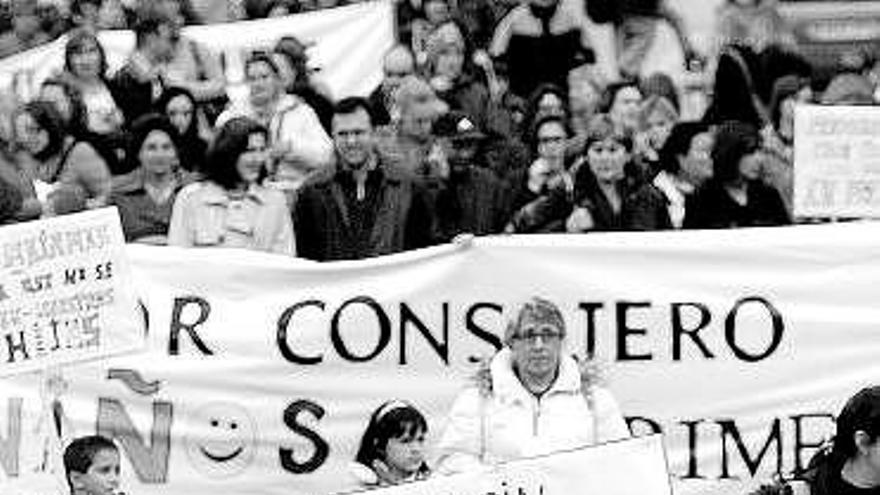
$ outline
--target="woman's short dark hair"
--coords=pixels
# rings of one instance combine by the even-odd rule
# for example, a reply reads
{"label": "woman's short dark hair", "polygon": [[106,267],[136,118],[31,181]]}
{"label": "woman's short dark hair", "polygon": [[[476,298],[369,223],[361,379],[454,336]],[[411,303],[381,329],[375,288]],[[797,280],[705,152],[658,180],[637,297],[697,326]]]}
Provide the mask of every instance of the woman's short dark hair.
{"label": "woman's short dark hair", "polygon": [[87,42],[93,42],[97,48],[100,55],[100,77],[105,79],[108,66],[106,52],[95,34],[87,29],[83,28],[72,31],[65,46],[64,65],[64,69],[68,72],[72,74],[72,69],[71,58],[74,53],[80,51]]}
{"label": "woman's short dark hair", "polygon": [[18,113],[28,113],[40,127],[46,131],[48,135],[48,143],[45,148],[34,156],[39,160],[44,160],[60,152],[64,146],[64,142],[68,134],[61,115],[53,104],[49,102],[40,100],[33,100],[23,105]]}
{"label": "woman's short dark hair", "polygon": [[759,146],[759,133],[757,127],[749,123],[738,121],[727,121],[719,125],[715,134],[715,141],[712,149],[711,156],[713,162],[714,178],[721,182],[733,180],[739,176],[739,164],[742,158],[756,151]]}
{"label": "woman's short dark hair", "polygon": [[875,442],[880,434],[880,386],[865,387],[849,399],[837,417],[836,430],[833,449],[835,454],[839,455],[841,459],[852,459],[857,453],[857,448],[853,436],[858,431],[865,432],[871,442]]}
{"label": "woman's short dark hair", "polygon": [[180,158],[180,148],[179,137],[176,129],[165,115],[154,113],[150,113],[137,118],[132,124],[130,130],[126,148],[126,159],[129,164],[129,169],[133,170],[138,168],[142,165],[139,161],[140,152],[144,142],[152,131],[156,130],[161,131],[167,134]]}
{"label": "woman's short dark hair", "polygon": [[[246,152],[248,147],[250,136],[259,133],[268,139],[268,130],[262,125],[247,117],[236,117],[225,123],[219,131],[207,155],[207,166],[205,172],[206,178],[226,189],[233,189],[240,183],[242,179],[237,169],[237,164],[240,156]],[[267,172],[264,167],[263,173],[259,180],[262,180]]]}
{"label": "woman's short dark hair", "polygon": [[709,125],[701,122],[680,122],[675,124],[663,146],[659,151],[659,165],[660,169],[673,174],[677,173],[680,169],[679,156],[686,155],[689,151],[694,137],[703,133],[709,132],[710,128]]}

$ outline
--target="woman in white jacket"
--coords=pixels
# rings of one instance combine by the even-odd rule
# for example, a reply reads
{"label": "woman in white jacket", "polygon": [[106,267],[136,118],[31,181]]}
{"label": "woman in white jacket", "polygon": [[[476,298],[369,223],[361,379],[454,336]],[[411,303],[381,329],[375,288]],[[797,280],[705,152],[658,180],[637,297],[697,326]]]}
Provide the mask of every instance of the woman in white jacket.
{"label": "woman in white jacket", "polygon": [[276,184],[280,183],[281,189],[296,189],[312,174],[331,166],[333,143],[322,126],[314,110],[305,102],[295,96],[286,94],[278,65],[268,52],[253,52],[245,63],[245,71],[249,92],[248,99],[231,106],[219,116],[215,125],[219,130],[230,118],[242,116],[248,117],[265,126],[269,131],[269,142],[274,165],[270,171],[270,180]]}
{"label": "woman in white jacket", "polygon": [[628,437],[629,432],[615,400],[608,390],[595,384],[592,376],[584,372],[574,358],[561,354],[566,330],[563,315],[552,302],[534,297],[521,307],[515,320],[509,324],[505,337],[505,347],[494,356],[476,386],[464,390],[455,401],[445,430],[439,443],[438,471],[447,473],[464,471],[482,464],[492,464],[600,443]]}

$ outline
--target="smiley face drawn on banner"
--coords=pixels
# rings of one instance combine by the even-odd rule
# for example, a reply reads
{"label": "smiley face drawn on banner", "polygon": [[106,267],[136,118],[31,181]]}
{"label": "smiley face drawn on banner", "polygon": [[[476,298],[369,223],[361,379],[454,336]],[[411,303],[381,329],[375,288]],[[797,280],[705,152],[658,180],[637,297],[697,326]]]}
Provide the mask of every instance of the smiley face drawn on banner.
{"label": "smiley face drawn on banner", "polygon": [[211,478],[227,478],[239,474],[253,462],[257,445],[257,431],[255,421],[244,408],[234,403],[224,402],[213,402],[204,405],[197,409],[191,418],[190,428],[184,439],[187,454],[193,467],[201,473]]}

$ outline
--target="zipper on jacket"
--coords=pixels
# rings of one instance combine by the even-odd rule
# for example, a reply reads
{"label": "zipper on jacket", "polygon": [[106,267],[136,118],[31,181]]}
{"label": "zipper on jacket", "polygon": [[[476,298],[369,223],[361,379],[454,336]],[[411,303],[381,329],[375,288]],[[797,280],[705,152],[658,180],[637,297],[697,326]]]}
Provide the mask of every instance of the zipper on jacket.
{"label": "zipper on jacket", "polygon": [[538,428],[541,411],[541,407],[540,398],[536,398],[535,405],[536,403],[536,407],[533,411],[532,418],[532,431],[533,437],[538,437]]}

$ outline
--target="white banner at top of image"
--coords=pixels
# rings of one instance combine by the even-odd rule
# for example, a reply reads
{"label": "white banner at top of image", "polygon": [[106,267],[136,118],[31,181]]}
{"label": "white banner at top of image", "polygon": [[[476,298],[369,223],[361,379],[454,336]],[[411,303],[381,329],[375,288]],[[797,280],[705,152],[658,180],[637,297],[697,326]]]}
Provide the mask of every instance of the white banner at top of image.
{"label": "white banner at top of image", "polygon": [[[224,58],[230,96],[235,99],[242,95],[243,64],[248,53],[255,49],[270,49],[281,36],[293,35],[304,42],[314,43],[308,50],[311,65],[321,68],[317,78],[327,85],[335,98],[355,95],[366,96],[381,80],[381,60],[394,42],[393,2],[384,0],[360,3],[348,6],[294,15],[280,18],[185,27],[184,36],[202,43],[208,48]],[[25,101],[35,95],[41,81],[63,68],[66,35],[49,44],[0,60],[0,88],[11,88]],[[107,54],[111,74],[123,64],[134,47],[134,34],[129,31],[102,31],[98,37]]]}

